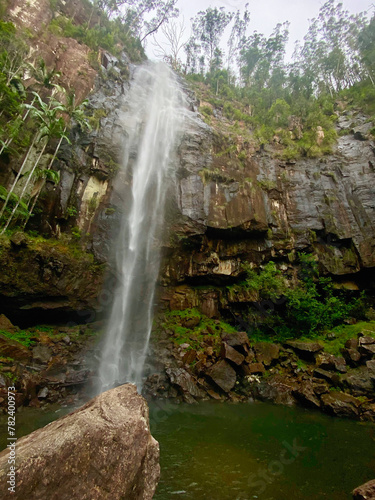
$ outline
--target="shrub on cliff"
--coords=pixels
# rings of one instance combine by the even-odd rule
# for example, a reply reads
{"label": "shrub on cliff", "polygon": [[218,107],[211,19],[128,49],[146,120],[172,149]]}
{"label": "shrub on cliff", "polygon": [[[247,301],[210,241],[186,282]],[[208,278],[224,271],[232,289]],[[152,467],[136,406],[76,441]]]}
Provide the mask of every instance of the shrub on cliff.
{"label": "shrub on cliff", "polygon": [[317,263],[312,255],[299,254],[300,272],[297,282],[289,284],[272,261],[265,265],[258,273],[246,265],[247,279],[240,285],[235,286],[258,291],[259,305],[270,300],[278,304],[277,311],[273,308],[267,310],[263,316],[262,321],[257,328],[258,333],[270,329],[274,332],[275,336],[281,338],[308,336],[330,329],[340,324],[349,317],[363,318],[365,310],[365,294],[355,298],[346,296],[343,291],[335,290],[332,278],[320,276],[317,267]]}

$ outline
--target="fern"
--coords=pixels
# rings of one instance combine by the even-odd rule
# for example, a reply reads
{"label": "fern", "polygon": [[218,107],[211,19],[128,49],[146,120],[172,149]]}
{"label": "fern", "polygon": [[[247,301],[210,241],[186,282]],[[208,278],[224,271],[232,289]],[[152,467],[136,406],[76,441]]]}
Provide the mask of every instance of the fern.
{"label": "fern", "polygon": [[[9,199],[8,204],[1,220],[2,221],[8,217],[15,204],[19,203],[17,210],[15,215],[18,217],[23,218],[27,217],[28,213],[28,207],[24,201],[20,201],[18,196],[12,192]],[[0,201],[4,202],[8,195],[8,191],[4,187],[0,185]]]}
{"label": "fern", "polygon": [[41,179],[43,178],[52,182],[55,184],[58,184],[60,180],[60,173],[59,171],[40,169],[41,168],[36,168],[33,175],[36,179]]}

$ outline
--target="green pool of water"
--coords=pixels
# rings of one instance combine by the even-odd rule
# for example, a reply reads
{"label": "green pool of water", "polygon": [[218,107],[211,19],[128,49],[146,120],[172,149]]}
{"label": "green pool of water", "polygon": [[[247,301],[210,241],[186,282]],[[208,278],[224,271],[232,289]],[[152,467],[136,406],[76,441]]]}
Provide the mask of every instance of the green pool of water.
{"label": "green pool of water", "polygon": [[331,417],[319,413],[306,410],[259,403],[240,404],[204,403],[194,406],[163,403],[151,408],[150,414],[153,435],[160,443],[162,473],[155,500],[179,498],[186,500],[243,500],[247,499],[276,500],[338,500],[351,499],[351,490],[366,481],[375,478],[375,426]]}
{"label": "green pool of water", "polygon": [[[340,500],[351,499],[351,492],[353,488],[375,477],[375,425],[334,418],[316,412],[261,403],[233,404],[208,402],[197,405],[176,405],[166,402],[150,404],[150,417],[152,433],[160,443],[162,472],[155,499],[210,500]],[[26,408],[17,414],[17,433],[18,437],[46,424],[68,412],[68,408],[55,408],[44,411]],[[6,446],[5,432],[1,432],[0,444],[2,448]],[[0,417],[0,424],[5,431],[5,417]]]}

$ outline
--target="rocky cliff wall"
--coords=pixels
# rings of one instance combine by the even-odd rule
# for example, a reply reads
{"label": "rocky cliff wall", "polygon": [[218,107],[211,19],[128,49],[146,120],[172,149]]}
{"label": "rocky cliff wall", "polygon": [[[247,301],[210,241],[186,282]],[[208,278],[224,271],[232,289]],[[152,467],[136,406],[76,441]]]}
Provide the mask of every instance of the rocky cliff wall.
{"label": "rocky cliff wall", "polygon": [[[210,128],[197,117],[189,125],[180,147],[180,163],[177,167],[177,180],[175,202],[168,217],[171,239],[162,275],[167,292],[164,297],[175,308],[195,307],[199,303],[203,312],[213,315],[231,298],[223,295],[219,286],[232,283],[242,277],[242,263],[247,262],[257,267],[272,259],[276,262],[285,275],[293,276],[297,252],[313,252],[318,257],[321,272],[332,275],[339,285],[351,289],[372,288],[374,284],[375,244],[374,206],[375,192],[374,144],[367,134],[371,126],[362,114],[349,112],[339,117],[338,129],[343,131],[332,154],[318,159],[303,158],[292,162],[283,162],[275,156],[275,148],[270,146],[255,152],[240,137],[228,148],[227,137],[217,129]],[[176,285],[180,287],[171,292],[167,285]],[[212,290],[202,290],[202,285],[212,286]],[[237,300],[251,301],[255,299],[245,297]],[[361,278],[366,272],[366,281]]]}
{"label": "rocky cliff wall", "polygon": [[[42,311],[69,312],[101,309],[100,296],[110,244],[110,235],[120,216],[121,190],[117,191],[114,179],[120,167],[123,140],[122,115],[125,107],[124,96],[129,86],[128,77],[131,66],[125,53],[117,59],[104,50],[99,50],[93,69],[90,59],[91,52],[87,46],[50,29],[49,24],[54,16],[63,15],[82,23],[87,22],[95,23],[95,10],[89,12],[78,1],[57,2],[57,11],[53,13],[49,1],[37,2],[26,2],[22,0],[9,0],[6,19],[30,33],[30,52],[28,62],[36,64],[41,57],[45,60],[48,70],[55,70],[61,74],[56,81],[65,87],[75,91],[77,103],[88,97],[87,117],[92,129],[84,134],[79,127],[73,125],[70,135],[71,144],[63,143],[53,167],[60,175],[60,180],[57,184],[47,179],[33,215],[26,229],[32,232],[26,237],[18,234],[10,240],[4,237],[1,241],[2,276],[0,280],[0,308],[17,322],[17,311],[21,311],[23,321],[26,315],[25,308],[34,316],[33,311],[40,314],[39,323],[45,316]],[[22,157],[7,153],[0,156],[0,184],[8,189],[13,183],[22,162]],[[53,155],[58,140],[51,139],[44,154],[46,164]],[[29,169],[25,168],[19,183],[21,191],[23,186],[22,177],[26,177]],[[32,89],[35,82],[31,78],[25,82]],[[33,237],[35,231],[48,239]]]}
{"label": "rocky cliff wall", "polygon": [[[371,127],[366,117],[355,111],[341,111],[337,124],[340,137],[333,153],[324,157],[286,162],[278,159],[273,146],[257,149],[242,136],[230,137],[225,133],[226,120],[217,110],[214,127],[207,125],[198,113],[199,103],[183,82],[188,97],[190,113],[186,120],[186,130],[178,150],[178,162],[175,166],[176,181],[170,193],[166,214],[165,249],[161,277],[161,298],[169,307],[178,309],[199,306],[202,312],[214,318],[232,302],[253,301],[254,297],[231,298],[223,286],[234,283],[243,277],[242,262],[248,262],[257,267],[272,259],[287,276],[294,276],[296,252],[315,252],[322,272],[330,274],[342,285],[353,289],[374,287],[375,227],[374,221],[375,177],[374,143],[368,133]],[[79,91],[80,98],[89,97],[88,113],[92,126],[91,132],[85,133],[76,128],[71,131],[72,145],[62,146],[54,168],[60,171],[61,180],[57,186],[48,181],[42,194],[39,213],[30,223],[30,228],[39,230],[47,237],[59,237],[64,234],[85,250],[93,253],[97,262],[104,263],[111,259],[110,241],[120,222],[123,204],[120,178],[127,90],[133,69],[125,54],[118,59],[101,50],[100,71],[96,73],[88,64],[88,48],[72,39],[64,39],[44,29],[52,16],[48,2],[33,2],[29,10],[22,9],[23,0],[13,0],[9,3],[8,16],[16,24],[36,31],[33,52],[44,55],[50,66],[60,70],[65,81]],[[2,163],[0,182],[9,187],[17,171],[17,165]],[[66,15],[85,17],[74,0],[61,4]],[[61,54],[55,46],[65,46]],[[61,289],[61,297],[68,295]]]}
{"label": "rocky cliff wall", "polygon": [[[258,269],[271,259],[291,283],[298,275],[298,252],[315,253],[322,273],[330,275],[337,286],[356,292],[362,289],[373,291],[375,283],[374,261],[375,227],[374,223],[375,177],[374,143],[369,132],[373,124],[357,110],[338,111],[337,128],[339,138],[332,154],[317,158],[304,158],[287,162],[279,159],[277,139],[266,147],[256,147],[249,137],[240,136],[217,108],[214,112],[210,126],[199,113],[199,100],[182,80],[188,103],[184,133],[180,143],[165,214],[165,230],[161,244],[164,250],[159,285],[159,305],[166,310],[199,309],[181,316],[180,326],[192,332],[199,322],[198,340],[202,339],[202,345],[194,346],[194,335],[179,347],[171,329],[160,327],[153,337],[146,390],[150,394],[175,397],[182,388],[185,400],[203,397],[199,380],[213,379],[205,389],[204,397],[222,398],[222,390],[210,368],[217,365],[228,373],[233,387],[236,383],[236,372],[241,377],[262,374],[264,366],[258,356],[239,363],[232,359],[235,353],[222,344],[221,334],[226,335],[228,326],[221,323],[221,317],[238,320],[238,312],[250,305],[260,305],[257,291],[227,287],[244,280],[244,262]],[[117,233],[126,202],[123,198],[121,160],[126,134],[126,100],[134,69],[125,54],[118,58],[100,50],[100,69],[86,76],[69,63],[70,53],[62,66],[60,51],[44,53],[50,67],[63,68],[63,77],[89,99],[87,112],[92,128],[88,133],[73,126],[70,145],[64,144],[53,167],[61,173],[58,185],[47,181],[39,201],[39,209],[27,228],[41,234],[47,239],[21,234],[0,241],[0,310],[16,324],[22,317],[22,328],[42,322],[93,321],[108,310],[116,277],[111,275],[114,248],[112,237]],[[33,27],[40,9],[49,7],[44,3],[33,2],[29,13],[18,10],[22,0],[12,0],[10,15],[15,24]],[[0,184],[10,186],[19,166],[11,159],[0,158]],[[294,362],[289,374],[294,385],[300,373],[300,360],[292,358],[275,367],[275,372]],[[71,60],[88,60],[88,48],[68,38],[68,46],[77,52]],[[321,383],[313,380],[318,365],[312,364],[299,382],[316,383],[319,392]],[[61,44],[61,37],[48,33],[48,48]],[[72,16],[76,15],[79,4],[72,1],[65,4]],[[41,50],[44,33],[42,29],[36,38],[35,53]],[[56,147],[52,140],[45,153],[51,155]],[[251,394],[258,398],[258,382],[253,380],[255,389]],[[275,380],[278,389],[286,381]],[[365,357],[361,366],[352,369],[364,370]],[[251,366],[250,375],[242,369]],[[330,394],[328,385],[322,394]],[[342,390],[349,390],[343,381]],[[370,411],[365,403],[363,412]],[[336,378],[331,385],[337,387]]]}

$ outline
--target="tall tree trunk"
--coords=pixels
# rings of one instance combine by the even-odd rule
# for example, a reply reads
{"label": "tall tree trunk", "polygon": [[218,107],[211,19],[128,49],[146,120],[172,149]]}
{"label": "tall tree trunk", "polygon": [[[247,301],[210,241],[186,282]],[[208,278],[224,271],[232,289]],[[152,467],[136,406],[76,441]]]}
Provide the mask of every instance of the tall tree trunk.
{"label": "tall tree trunk", "polygon": [[3,206],[0,211],[0,220],[6,208],[10,198],[21,175],[24,169],[26,163],[29,157],[31,151],[34,146],[38,136],[38,132],[34,137],[32,143],[29,148],[27,152],[23,162],[17,175],[9,191]]}
{"label": "tall tree trunk", "polygon": [[[46,181],[44,179],[34,198],[33,202],[26,219],[24,223],[23,228],[25,228],[32,214],[39,197],[44,186]],[[46,170],[47,172],[51,169],[56,157],[59,150],[64,137],[62,136],[59,141],[52,158]],[[63,133],[64,134],[65,134],[67,127],[65,126]]]}
{"label": "tall tree trunk", "polygon": [[8,227],[13,218],[20,203],[21,202],[24,195],[29,184],[33,174],[36,168],[39,163],[42,156],[48,143],[48,140],[46,140],[44,145],[39,155],[30,172],[26,182],[20,195],[18,200],[11,213],[7,221],[0,234],[3,234]]}
{"label": "tall tree trunk", "polygon": [[[14,138],[12,137],[5,141],[5,142],[3,146],[0,151],[0,155],[2,154],[3,150],[11,144]],[[23,123],[26,120],[30,112],[30,109],[28,109],[22,119]],[[31,101],[31,105],[32,107],[36,99],[35,96],[32,102]]]}

